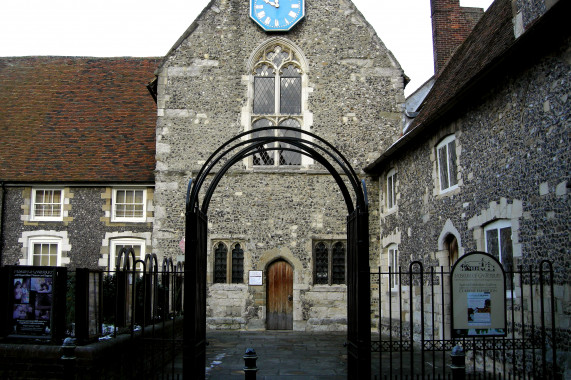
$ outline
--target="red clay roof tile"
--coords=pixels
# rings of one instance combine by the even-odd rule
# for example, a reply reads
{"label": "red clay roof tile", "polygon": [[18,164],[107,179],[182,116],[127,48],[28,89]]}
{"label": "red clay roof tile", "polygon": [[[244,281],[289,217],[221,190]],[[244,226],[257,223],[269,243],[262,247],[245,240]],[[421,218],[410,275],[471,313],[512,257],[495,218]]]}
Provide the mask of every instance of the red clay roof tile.
{"label": "red clay roof tile", "polygon": [[145,85],[152,79],[160,58],[135,58],[11,57],[0,59],[0,180],[10,182],[154,182],[156,107]]}

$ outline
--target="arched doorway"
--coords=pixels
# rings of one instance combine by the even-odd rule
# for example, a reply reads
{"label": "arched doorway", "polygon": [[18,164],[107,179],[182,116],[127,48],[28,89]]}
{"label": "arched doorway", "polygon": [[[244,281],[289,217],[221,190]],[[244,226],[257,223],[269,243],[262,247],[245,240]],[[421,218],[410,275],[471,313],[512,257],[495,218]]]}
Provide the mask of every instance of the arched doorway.
{"label": "arched doorway", "polygon": [[[208,208],[213,195],[221,179],[232,166],[262,151],[270,151],[291,152],[307,156],[323,167],[332,176],[340,191],[347,209],[346,229],[347,233],[346,281],[347,285],[347,338],[348,378],[370,378],[371,353],[370,349],[371,333],[370,304],[369,228],[367,196],[364,181],[360,180],[347,159],[331,144],[316,134],[295,128],[280,126],[272,126],[255,129],[261,134],[251,138],[251,131],[241,133],[220,146],[206,161],[196,177],[189,182],[186,199],[185,258],[185,284],[189,290],[185,291],[185,307],[183,357],[183,379],[205,379],[206,321],[206,272],[207,264]],[[289,136],[292,131],[305,137]],[[207,182],[206,190],[201,188]]]}
{"label": "arched doorway", "polygon": [[277,260],[270,264],[267,271],[266,284],[267,305],[266,318],[266,328],[269,330],[293,330],[293,268],[286,260]]}

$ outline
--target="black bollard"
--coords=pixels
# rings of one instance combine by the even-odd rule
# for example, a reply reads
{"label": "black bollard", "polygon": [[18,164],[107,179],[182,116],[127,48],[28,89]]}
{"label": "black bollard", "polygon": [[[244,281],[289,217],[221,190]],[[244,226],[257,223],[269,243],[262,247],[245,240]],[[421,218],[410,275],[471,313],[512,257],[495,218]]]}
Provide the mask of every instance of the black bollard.
{"label": "black bollard", "polygon": [[245,363],[244,372],[245,376],[245,380],[255,380],[258,369],[256,365],[256,361],[258,357],[254,349],[252,348],[247,348],[244,356],[243,356]]}
{"label": "black bollard", "polygon": [[60,359],[63,365],[63,378],[66,380],[71,380],[75,378],[75,364],[76,358],[75,354],[76,344],[76,339],[67,337],[64,341],[61,348],[62,355]]}
{"label": "black bollard", "polygon": [[457,345],[452,350],[450,355],[452,364],[450,366],[452,373],[452,380],[464,380],[466,375],[465,364],[465,352],[461,346]]}

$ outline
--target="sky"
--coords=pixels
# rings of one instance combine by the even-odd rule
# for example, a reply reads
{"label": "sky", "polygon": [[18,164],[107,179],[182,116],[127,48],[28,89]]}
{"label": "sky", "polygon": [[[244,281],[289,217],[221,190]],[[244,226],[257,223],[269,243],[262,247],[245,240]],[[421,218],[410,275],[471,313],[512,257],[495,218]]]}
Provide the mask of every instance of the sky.
{"label": "sky", "polygon": [[[0,56],[78,56],[111,57],[123,56],[144,57],[164,56],[209,2],[208,0],[0,0],[0,13],[3,17],[0,26]],[[433,75],[433,65],[430,8],[430,0],[352,0],[356,6],[375,29],[377,34],[399,62],[405,73],[412,80],[405,89],[405,95],[409,95]],[[460,0],[461,6],[474,6],[486,9],[493,0]]]}

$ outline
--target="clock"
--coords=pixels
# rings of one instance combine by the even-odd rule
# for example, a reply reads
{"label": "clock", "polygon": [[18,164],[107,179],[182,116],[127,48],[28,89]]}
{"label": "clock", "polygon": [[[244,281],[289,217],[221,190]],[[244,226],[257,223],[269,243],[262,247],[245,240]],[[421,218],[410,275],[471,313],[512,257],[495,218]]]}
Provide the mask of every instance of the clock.
{"label": "clock", "polygon": [[305,0],[250,0],[250,16],[260,27],[266,31],[288,31],[304,17],[305,11],[304,6]]}

